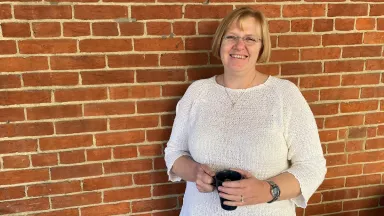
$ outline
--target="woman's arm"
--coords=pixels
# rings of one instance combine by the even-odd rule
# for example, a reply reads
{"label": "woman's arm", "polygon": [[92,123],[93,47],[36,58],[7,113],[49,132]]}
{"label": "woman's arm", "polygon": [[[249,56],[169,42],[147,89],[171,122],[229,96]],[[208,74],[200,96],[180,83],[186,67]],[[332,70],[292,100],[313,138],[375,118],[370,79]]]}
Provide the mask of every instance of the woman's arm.
{"label": "woman's arm", "polygon": [[175,161],[171,170],[173,173],[181,178],[186,181],[195,182],[196,180],[197,175],[197,171],[198,163],[194,161],[191,157],[185,155],[180,157]]}

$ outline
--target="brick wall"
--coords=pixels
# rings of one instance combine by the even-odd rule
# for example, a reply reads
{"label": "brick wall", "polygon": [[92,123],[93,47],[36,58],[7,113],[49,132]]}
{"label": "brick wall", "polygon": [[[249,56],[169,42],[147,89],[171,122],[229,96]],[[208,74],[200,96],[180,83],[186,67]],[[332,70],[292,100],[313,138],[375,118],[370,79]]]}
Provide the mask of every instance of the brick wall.
{"label": "brick wall", "polygon": [[163,153],[164,146],[170,134],[176,103],[187,87],[194,80],[209,77],[222,71],[219,61],[213,58],[209,51],[212,37],[219,20],[231,10],[242,5],[249,5],[263,11],[269,19],[273,48],[271,62],[257,67],[262,72],[291,80],[298,85],[309,102],[317,120],[328,167],[326,179],[305,210],[299,209],[297,215],[328,215],[369,216],[384,215],[384,59],[384,0],[303,0],[299,1],[269,0],[237,0],[232,2],[228,0],[142,0],[0,0],[1,37],[0,48],[0,215],[85,216],[122,214],[147,216],[178,215],[185,185],[167,183]]}

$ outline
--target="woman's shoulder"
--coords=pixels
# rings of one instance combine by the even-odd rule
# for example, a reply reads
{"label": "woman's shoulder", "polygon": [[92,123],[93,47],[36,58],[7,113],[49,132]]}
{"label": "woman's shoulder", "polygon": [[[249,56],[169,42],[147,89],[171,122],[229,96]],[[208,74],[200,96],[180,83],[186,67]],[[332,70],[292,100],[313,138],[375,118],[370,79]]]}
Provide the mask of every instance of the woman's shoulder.
{"label": "woman's shoulder", "polygon": [[213,80],[214,82],[215,77],[209,77],[211,78],[202,79],[193,81],[189,86],[184,96],[193,97],[198,97],[202,92],[206,91],[209,87],[210,86],[214,84]]}

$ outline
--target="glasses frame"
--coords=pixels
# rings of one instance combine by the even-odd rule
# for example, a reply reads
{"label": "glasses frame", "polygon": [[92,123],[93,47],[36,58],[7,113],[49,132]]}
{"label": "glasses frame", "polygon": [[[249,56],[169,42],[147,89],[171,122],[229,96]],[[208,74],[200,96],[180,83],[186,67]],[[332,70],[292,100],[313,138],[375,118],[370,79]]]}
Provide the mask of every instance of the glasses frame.
{"label": "glasses frame", "polygon": [[[235,44],[239,43],[240,39],[244,42],[245,45],[249,46],[254,45],[263,41],[261,38],[254,38],[249,36],[239,37],[241,36],[229,35],[224,35],[223,37],[223,41],[233,43],[231,44]],[[255,40],[256,41],[250,41],[252,42],[245,40],[248,39],[251,38]],[[227,38],[230,37],[232,38]],[[235,41],[230,41],[233,40]]]}

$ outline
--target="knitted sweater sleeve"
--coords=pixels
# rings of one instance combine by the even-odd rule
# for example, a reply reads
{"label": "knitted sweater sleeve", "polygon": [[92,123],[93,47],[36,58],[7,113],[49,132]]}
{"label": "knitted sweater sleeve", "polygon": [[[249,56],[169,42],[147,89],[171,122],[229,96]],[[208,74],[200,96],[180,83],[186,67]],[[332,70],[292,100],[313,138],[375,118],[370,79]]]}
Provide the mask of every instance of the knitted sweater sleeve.
{"label": "knitted sweater sleeve", "polygon": [[176,116],[174,120],[173,126],[170,138],[165,149],[165,160],[167,168],[167,173],[171,182],[179,181],[182,179],[171,171],[174,163],[178,158],[184,155],[191,156],[188,147],[189,116],[190,110],[192,106],[194,99],[193,99],[197,93],[197,87],[198,80],[190,85],[183,97],[178,101],[176,108]]}
{"label": "knitted sweater sleeve", "polygon": [[294,175],[300,184],[301,195],[291,200],[299,207],[305,208],[309,199],[317,189],[324,179],[326,172],[326,162],[322,151],[321,144],[315,119],[313,114],[309,106],[299,90],[293,83],[287,81],[287,85],[283,92],[283,110],[284,134],[288,148],[288,158],[291,162],[290,168],[286,171]]}

